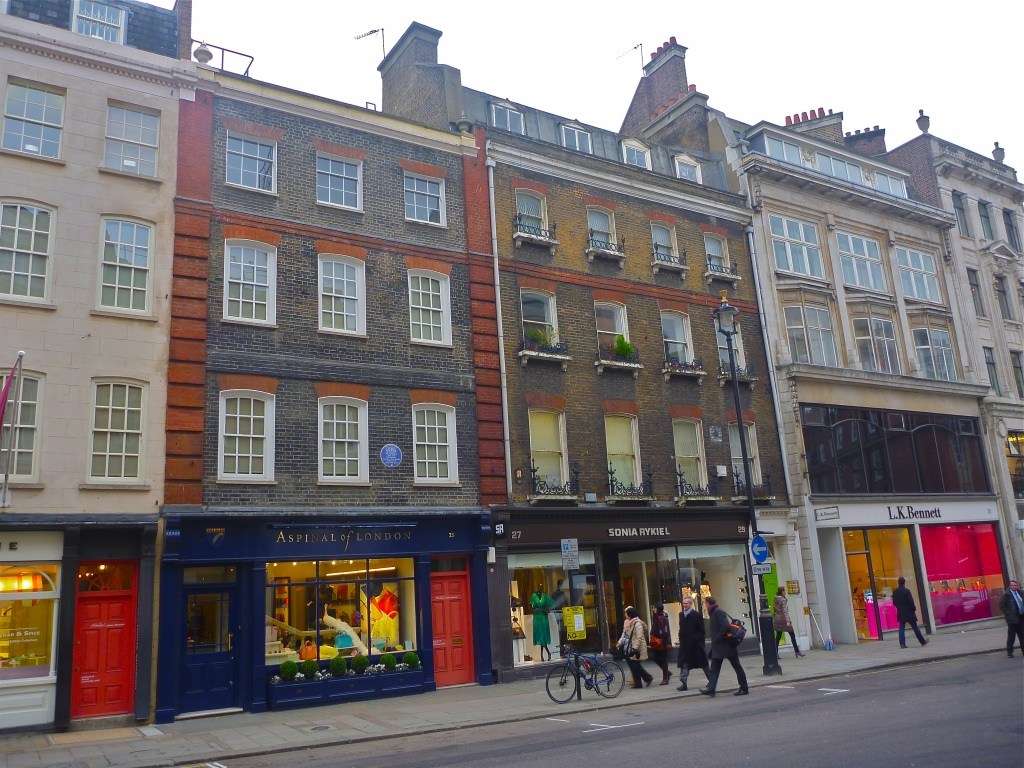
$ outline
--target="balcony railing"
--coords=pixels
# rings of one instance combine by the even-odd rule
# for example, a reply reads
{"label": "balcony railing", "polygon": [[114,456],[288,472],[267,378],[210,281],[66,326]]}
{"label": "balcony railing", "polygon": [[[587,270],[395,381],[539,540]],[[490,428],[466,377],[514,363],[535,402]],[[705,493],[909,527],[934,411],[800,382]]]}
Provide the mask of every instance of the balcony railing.
{"label": "balcony railing", "polygon": [[686,256],[685,252],[680,254],[661,248],[655,247],[652,252],[651,256],[652,260],[651,263],[653,271],[656,275],[661,270],[674,271],[679,273],[684,276],[688,268]]}
{"label": "balcony railing", "polygon": [[549,482],[549,479],[541,477],[539,469],[535,464],[531,463],[530,471],[531,479],[532,497],[543,498],[552,498],[571,499],[579,496],[579,464],[573,463],[569,468],[569,478],[565,483],[561,484]]}
{"label": "balcony railing", "polygon": [[650,470],[644,473],[644,478],[638,485],[633,482],[627,484],[617,478],[614,468],[609,462],[608,469],[608,494],[610,498],[620,499],[651,500],[654,494],[653,485],[653,476]]}
{"label": "balcony railing", "polygon": [[736,264],[728,264],[708,258],[706,261],[706,268],[705,275],[709,282],[714,279],[733,281],[739,280],[738,267]]}
{"label": "balcony railing", "polygon": [[[772,499],[772,489],[771,478],[769,474],[765,474],[761,483],[755,483],[752,487],[752,497],[756,500],[761,500]],[[733,494],[734,498],[740,497],[745,499],[747,495],[747,487],[746,480],[738,474],[739,467],[733,466]]]}
{"label": "balcony railing", "polygon": [[694,358],[693,360],[687,361],[667,359],[664,363],[662,372],[667,382],[672,376],[691,377],[700,380],[707,374],[702,362],[699,358]]}
{"label": "balcony railing", "polygon": [[676,470],[676,495],[678,501],[697,500],[713,500],[718,498],[718,488],[719,480],[716,478],[709,478],[707,485],[702,486],[689,482],[683,473]]}
{"label": "balcony railing", "polygon": [[611,241],[606,233],[599,233],[589,229],[586,253],[588,261],[593,261],[595,257],[610,259],[618,261],[620,268],[625,257],[625,238],[621,239],[618,243]]}
{"label": "balcony railing", "polygon": [[[736,376],[740,382],[749,383],[757,380],[755,369],[753,364],[749,363],[745,365],[736,364]],[[720,361],[719,366],[719,379],[723,386],[725,381],[731,380],[732,376],[729,365]]]}
{"label": "balcony railing", "polygon": [[523,242],[527,242],[549,248],[552,253],[558,244],[555,224],[549,224],[547,228],[531,223],[532,216],[529,220],[518,213],[513,218],[513,239],[517,248],[521,246]]}

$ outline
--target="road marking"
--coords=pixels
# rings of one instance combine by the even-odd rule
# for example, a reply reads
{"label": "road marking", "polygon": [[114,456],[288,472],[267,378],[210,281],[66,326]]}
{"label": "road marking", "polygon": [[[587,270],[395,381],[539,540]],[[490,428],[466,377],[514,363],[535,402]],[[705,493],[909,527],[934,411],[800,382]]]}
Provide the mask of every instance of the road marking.
{"label": "road marking", "polygon": [[826,696],[835,694],[840,693],[849,692],[849,689],[820,688],[817,690],[824,692]]}
{"label": "road marking", "polygon": [[558,718],[548,717],[549,718],[545,718],[546,720],[566,723],[571,721],[563,719]]}
{"label": "road marking", "polygon": [[588,733],[611,729],[615,729],[629,727],[644,724],[644,721],[630,723],[617,725],[608,725],[589,723],[593,728],[587,730],[583,730],[582,733]]}
{"label": "road marking", "polygon": [[788,685],[768,685],[764,687],[770,688],[779,689],[794,689],[796,686]]}

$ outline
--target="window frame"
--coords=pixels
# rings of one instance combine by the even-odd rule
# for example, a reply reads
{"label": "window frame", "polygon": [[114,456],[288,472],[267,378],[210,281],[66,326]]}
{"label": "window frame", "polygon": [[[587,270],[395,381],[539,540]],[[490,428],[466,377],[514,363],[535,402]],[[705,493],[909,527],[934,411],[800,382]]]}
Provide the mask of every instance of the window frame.
{"label": "window frame", "polygon": [[[217,483],[258,484],[275,483],[275,441],[276,433],[275,424],[276,394],[252,389],[225,389],[218,392],[218,416]],[[262,401],[264,405],[264,434],[263,471],[260,475],[252,474],[225,473],[224,468],[224,448],[226,417],[226,401],[232,398],[245,398]]]}
{"label": "window frame", "polygon": [[[940,269],[938,259],[934,254],[928,253],[906,246],[895,246],[896,262],[899,273],[901,291],[904,297],[915,301],[933,304],[943,304],[943,294],[940,279]],[[932,298],[928,296],[922,297],[917,295],[917,283],[913,276],[918,274],[923,275],[926,289],[929,285],[928,276],[930,275],[934,281],[937,298]],[[930,271],[924,268],[924,259],[926,255],[931,261],[935,271]],[[906,283],[904,279],[904,273],[910,273],[910,283],[913,287],[913,292],[908,292]],[[919,256],[923,267],[919,268],[912,265],[913,255]],[[906,254],[907,265],[900,262],[901,252]]]}
{"label": "window frame", "polygon": [[[754,422],[737,422],[733,421],[727,425],[729,449],[730,468],[733,472],[734,480],[736,476],[735,470],[736,466],[735,461],[742,463],[742,453],[739,441],[739,425],[742,423],[747,440],[747,452],[751,467],[752,483],[755,487],[763,483],[763,476],[760,461],[760,453],[758,449],[756,426]],[[732,453],[733,443],[731,438],[733,426],[737,428],[737,434],[736,449],[739,455],[734,457]]]}
{"label": "window frame", "polygon": [[669,250],[668,254],[659,254],[668,257],[669,260],[678,260],[680,257],[675,227],[665,223],[657,221],[650,221],[652,248],[652,252],[657,260],[659,253],[658,249],[659,245],[656,240],[654,235],[655,229],[662,229],[668,234]]}
{"label": "window frame", "polygon": [[964,237],[972,237],[972,233],[966,210],[966,196],[962,193],[953,189],[951,192],[951,199],[959,234]]}
{"label": "window frame", "polygon": [[[413,453],[412,457],[413,469],[413,486],[460,486],[459,478],[457,426],[457,415],[455,406],[432,402],[414,403],[411,410],[413,432],[412,437]],[[425,477],[421,478],[418,474],[416,451],[417,444],[416,435],[416,415],[418,411],[435,410],[445,412],[446,420],[449,474],[447,479]]]}
{"label": "window frame", "polygon": [[[869,311],[866,315],[851,317],[851,327],[853,332],[854,342],[862,368],[874,372],[895,375],[902,375],[902,365],[899,352],[899,343],[897,335],[895,320],[891,317],[883,317]],[[878,357],[879,343],[886,354],[886,359],[895,363],[894,369],[886,370],[878,366]],[[868,366],[861,351],[860,342],[866,340],[869,344],[873,365]],[[876,335],[876,322],[880,324],[887,324],[892,332],[892,338]],[[858,329],[858,323],[867,323],[867,335],[859,334]]]}
{"label": "window frame", "polygon": [[[119,22],[116,26],[118,31],[118,39],[113,41],[108,40],[104,37],[99,37],[87,34],[78,30],[78,21],[80,16],[82,16],[81,10],[82,0],[74,0],[72,12],[72,27],[71,31],[77,34],[90,39],[99,40],[113,44],[124,45],[126,30],[126,16],[125,9],[101,0],[93,0],[96,4],[108,7],[118,12],[119,16]],[[101,22],[90,17],[82,17],[89,21],[94,21],[106,26],[115,26],[104,21]]]}
{"label": "window frame", "polygon": [[[669,359],[668,348],[669,343],[684,345],[684,359],[677,362],[684,364],[693,364],[695,358],[693,337],[688,314],[676,310],[666,309],[660,311],[659,316],[661,323],[661,332],[663,344],[663,352],[666,363],[676,362]],[[681,323],[684,337],[683,339],[669,339],[665,336],[664,319],[665,315],[671,315],[679,318]]]}
{"label": "window frame", "polygon": [[[785,321],[790,352],[793,363],[822,367],[835,368],[841,367],[835,338],[836,332],[830,309],[827,304],[811,304],[801,301],[797,303],[788,303],[783,305],[783,317]],[[813,360],[812,345],[812,328],[808,320],[808,310],[813,310],[816,316],[816,320],[820,320],[820,313],[824,313],[828,320],[829,326],[814,325],[813,329],[817,334],[824,359],[821,363]],[[803,331],[803,343],[806,360],[799,360],[795,352],[793,331],[798,328]],[[790,311],[795,309],[800,311],[800,325],[792,325],[790,319]],[[831,344],[826,348],[825,341],[825,331],[831,335]],[[828,355],[831,348],[831,357]]]}
{"label": "window frame", "polygon": [[993,276],[993,289],[996,299],[996,304],[1000,311],[1001,318],[1006,321],[1015,322],[1017,319],[1015,315],[1013,305],[1005,275],[997,274]]}
{"label": "window frame", "polygon": [[[673,168],[676,178],[703,185],[701,164],[690,156],[685,154],[680,154],[673,157]],[[679,170],[681,164],[695,169],[695,179],[690,179],[680,174]]]}
{"label": "window frame", "polygon": [[[716,340],[716,354],[719,365],[722,369],[727,371],[728,362],[722,360],[723,353],[728,357],[728,348],[727,343],[723,340],[727,337],[719,331],[719,324],[717,319],[713,318],[713,327]],[[738,319],[736,322],[736,330],[733,336],[733,345],[737,368],[741,369],[746,367],[745,355],[743,345],[742,329]]]}
{"label": "window frame", "polygon": [[[815,169],[833,178],[860,186],[864,186],[864,174],[863,167],[857,163],[819,151],[815,151]],[[850,171],[852,167],[856,169],[858,180],[852,179]],[[837,167],[843,167],[846,177],[837,172]],[[826,163],[822,161],[827,161],[827,170],[823,167]]]}
{"label": "window frame", "polygon": [[[225,185],[232,187],[269,195],[276,195],[278,187],[278,160],[279,146],[277,140],[269,140],[246,134],[242,132],[225,129]],[[229,157],[233,154],[240,154],[230,149],[230,142],[231,138],[252,142],[257,144],[271,147],[272,151],[271,164],[271,189],[264,189],[258,186],[250,186],[245,184],[240,180],[236,182],[229,179],[230,168],[229,163]],[[243,153],[241,157],[252,157]],[[243,173],[241,178],[245,178]]]}
{"label": "window frame", "polygon": [[[952,333],[948,327],[937,328],[925,323],[924,325],[912,326],[911,331],[912,342],[914,346],[915,356],[919,366],[918,375],[929,380],[956,382],[960,380],[955,351],[955,343]],[[931,360],[931,364],[937,375],[933,377],[926,374],[927,366],[921,367],[921,357],[922,351],[927,349]],[[943,365],[950,375],[946,377],[938,375],[939,370],[936,350],[948,350],[948,355],[942,354]],[[950,343],[948,347],[937,345],[934,340],[935,332],[947,334]],[[917,334],[922,331],[927,332],[928,346],[918,344]]]}
{"label": "window frame", "polygon": [[1018,394],[1018,398],[1024,400],[1024,350],[1009,350],[1011,365],[1011,370]]}
{"label": "window frame", "polygon": [[[63,155],[65,122],[67,106],[67,91],[59,87],[15,77],[7,77],[3,100],[3,125],[0,134],[0,146],[6,151],[29,157],[36,157],[46,160],[61,160]],[[45,116],[41,119],[30,119],[25,115],[19,116],[7,111],[12,86],[57,96],[61,99],[59,124],[45,120]],[[41,126],[41,128],[57,129],[58,133],[57,151],[55,155],[44,154],[42,150],[43,140],[39,140],[39,150],[34,152],[24,148],[24,133],[21,134],[20,148],[6,147],[7,126],[10,119]]]}
{"label": "window frame", "polygon": [[1022,248],[1019,230],[1018,231],[1016,214],[1014,210],[1004,208],[1002,211],[1003,217],[1003,224],[1006,231],[1006,239],[1012,249],[1019,253],[1022,253]]}
{"label": "window frame", "polygon": [[[840,258],[840,266],[843,276],[844,286],[883,293],[887,293],[888,289],[885,271],[885,264],[881,244],[875,239],[844,230],[836,230],[836,237],[837,252]],[[860,272],[858,266],[861,261],[866,264],[869,286],[860,282]],[[877,265],[877,273],[881,282],[881,286],[874,285],[874,273],[871,265]],[[847,273],[847,261],[850,262],[852,273],[855,279],[851,281]],[[855,241],[860,241],[862,245],[863,255],[857,253]],[[870,257],[870,244],[874,244],[877,258]],[[844,250],[842,244],[842,238],[846,238],[849,243],[849,250]]]}
{"label": "window frame", "polygon": [[[43,409],[45,390],[45,375],[39,372],[21,369],[17,393],[13,383],[10,392],[12,409],[16,402],[17,408],[10,411],[11,415],[5,417],[3,425],[0,425],[0,446],[3,445],[3,430],[11,430],[12,437],[11,446],[14,452],[8,460],[8,466],[11,470],[9,476],[11,485],[22,483],[38,483],[40,476],[40,464],[42,453],[40,446],[44,437],[40,415]],[[18,447],[18,439],[21,429],[33,429],[33,447],[31,453],[31,471],[28,475],[16,473]],[[24,395],[24,383],[27,378],[36,382],[36,396],[34,402],[35,414],[31,428],[21,422],[22,408],[25,404]],[[0,389],[2,389],[12,371],[0,374]],[[4,454],[0,450],[0,457]],[[19,422],[16,426],[15,421]]]}
{"label": "window frame", "polygon": [[[403,212],[405,221],[407,222],[441,228],[447,228],[446,197],[446,179],[442,177],[435,177],[403,170]],[[411,218],[408,214],[408,204],[405,198],[409,191],[405,186],[409,179],[438,184],[439,222],[433,222],[428,219]],[[428,191],[427,196],[433,196]],[[412,194],[419,194],[414,190]]]}
{"label": "window frame", "polygon": [[983,319],[987,318],[981,287],[980,276],[979,270],[971,267],[966,267],[966,272],[968,284],[971,295],[976,317]]}
{"label": "window frame", "polygon": [[[906,183],[906,179],[878,170],[874,171],[875,180],[872,186],[875,190],[888,195],[904,199],[908,198]],[[898,191],[893,191],[894,182],[898,182]],[[883,189],[881,185],[881,179],[885,179],[885,184],[887,188]]]}
{"label": "window frame", "polygon": [[983,346],[983,360],[985,364],[988,381],[990,388],[995,392],[997,396],[1002,396],[1003,392],[999,376],[998,367],[998,362],[995,356],[995,351],[994,347]]}
{"label": "window frame", "polygon": [[[767,218],[768,229],[767,236],[772,248],[771,258],[774,271],[814,280],[827,281],[828,279],[825,261],[822,251],[822,244],[819,236],[817,224],[778,213],[770,213]],[[812,248],[817,251],[817,264],[821,274],[815,274],[810,269],[804,272],[794,268],[793,248],[796,244],[805,250],[804,258],[809,269],[811,265],[810,253]],[[787,267],[780,266],[778,254],[775,249],[775,243],[781,243],[786,253]],[[775,234],[772,229],[772,219],[778,219],[782,224],[782,235]],[[789,223],[799,226],[800,240],[794,239],[790,234]],[[809,227],[814,234],[814,242],[806,239],[805,227]]]}
{"label": "window frame", "polygon": [[527,418],[529,449],[531,467],[537,466],[534,457],[534,439],[531,417],[533,413],[544,413],[554,415],[557,421],[557,428],[559,440],[560,456],[560,481],[559,486],[565,486],[569,481],[569,468],[565,422],[565,415],[564,411],[542,408],[527,408]]}
{"label": "window frame", "polygon": [[[616,317],[621,324],[622,331],[614,333],[615,337],[622,335],[626,341],[629,341],[629,329],[627,309],[626,305],[618,302],[610,301],[594,301],[595,325],[595,329],[597,336],[599,354],[604,351],[601,345],[601,335],[612,333],[607,331],[601,331],[597,325],[597,310],[599,306],[613,307],[617,309]],[[614,338],[613,340],[610,349],[614,349]]]}
{"label": "window frame", "polygon": [[[676,417],[671,419],[673,442],[673,462],[675,473],[679,472],[679,458],[675,437],[675,428],[677,423],[685,423],[694,426],[696,437],[698,473],[698,478],[685,478],[690,485],[703,488],[707,487],[708,481],[708,475],[707,460],[703,436],[703,428],[702,419]],[[689,459],[693,457],[683,457]]]}
{"label": "window frame", "polygon": [[523,299],[527,294],[544,298],[549,323],[545,324],[550,327],[550,337],[552,345],[556,345],[560,342],[558,328],[557,299],[554,293],[532,288],[521,288],[519,305],[520,311],[520,322],[523,341],[527,339],[527,332],[526,323],[536,324],[533,320],[527,321],[523,308]]}
{"label": "window frame", "polygon": [[[43,296],[37,296],[17,294],[13,292],[16,259],[14,254],[27,252],[14,247],[8,249],[11,253],[11,269],[12,283],[10,292],[0,292],[0,303],[27,303],[35,305],[53,305],[52,288],[53,259],[54,253],[53,245],[56,231],[55,223],[57,212],[55,208],[41,203],[17,198],[0,198],[0,218],[4,206],[15,206],[17,210],[16,217],[20,219],[20,208],[25,207],[36,209],[33,215],[33,227],[39,211],[48,213],[47,246],[45,252],[33,250],[27,251],[34,256],[42,256],[45,260],[45,270],[43,276]],[[15,230],[21,229],[16,222]],[[32,228],[33,233],[40,231]],[[18,241],[15,236],[15,246]]]}
{"label": "window frame", "polygon": [[[160,134],[162,122],[162,116],[161,111],[122,102],[110,101],[107,105],[107,116],[104,133],[103,167],[117,172],[149,179],[159,178],[160,147]],[[156,143],[150,144],[141,139],[141,134],[139,141],[111,135],[111,113],[114,109],[156,118]],[[106,163],[111,141],[124,145],[149,148],[154,152],[152,174],[141,173],[141,163],[137,162],[137,171],[125,170],[123,152],[121,165],[116,167]]]}
{"label": "window frame", "polygon": [[[618,243],[616,229],[615,215],[613,210],[597,205],[588,205],[586,208],[586,218],[587,228],[588,246],[603,242],[598,239],[594,239],[592,234],[595,230],[591,225],[590,217],[592,213],[595,213],[607,216],[608,220],[608,238],[606,242],[607,247],[615,249]],[[595,241],[591,244],[591,240]],[[595,247],[603,247],[599,245]]]}
{"label": "window frame", "polygon": [[[85,478],[89,485],[134,486],[147,483],[146,466],[147,419],[149,388],[149,383],[139,379],[123,377],[96,377],[91,380],[91,404],[89,424],[89,435],[86,445],[87,460]],[[93,474],[92,464],[95,453],[94,444],[97,430],[96,413],[99,406],[97,399],[100,386],[117,385],[140,389],[139,422],[138,434],[139,444],[137,474],[131,477],[120,477],[98,476]],[[124,435],[130,434],[126,424],[125,428],[120,430],[110,430],[108,425],[107,434],[116,431]],[[107,456],[113,455],[109,450],[109,443],[108,450],[103,453]],[[126,392],[126,410],[128,400]],[[122,457],[129,454],[122,452]]]}
{"label": "window frame", "polygon": [[606,475],[608,466],[612,465],[607,436],[607,422],[609,418],[620,418],[629,419],[631,431],[634,470],[634,477],[627,482],[621,478],[616,478],[618,482],[626,486],[642,487],[643,479],[643,471],[641,462],[638,419],[637,414],[625,413],[604,413],[605,439],[605,451]]}
{"label": "window frame", "polygon": [[[649,147],[634,139],[628,139],[621,142],[621,153],[623,163],[630,166],[647,170],[651,170],[651,151]],[[633,150],[636,153],[642,153],[644,161],[643,165],[629,161],[629,150]]]}
{"label": "window frame", "polygon": [[[277,247],[260,241],[244,239],[225,239],[223,250],[223,283],[222,322],[236,323],[268,327],[276,327],[277,262]],[[229,300],[230,250],[233,246],[242,248],[249,247],[267,250],[267,317],[263,319],[236,317],[228,313]]]}
{"label": "window frame", "polygon": [[[571,124],[563,123],[560,127],[560,133],[562,141],[562,147],[574,151],[589,155],[593,153],[593,138],[591,132],[584,128]],[[579,139],[580,135],[586,136],[587,150],[581,149]],[[573,138],[573,144],[571,147],[567,139],[567,131],[571,131]]]}
{"label": "window frame", "polygon": [[[323,252],[317,254],[318,322],[318,332],[344,336],[359,337],[367,337],[366,322],[366,315],[367,295],[365,275],[365,263],[360,259],[340,254]],[[356,271],[356,298],[357,306],[355,314],[355,330],[348,330],[328,327],[324,325],[324,300],[325,296],[324,285],[324,263],[329,261],[339,263],[354,267]],[[339,294],[330,294],[336,296]]]}
{"label": "window frame", "polygon": [[[772,136],[765,136],[765,154],[769,157],[776,160],[801,167],[804,167],[803,153],[800,145],[790,141]],[[781,155],[777,153],[772,153],[772,146],[771,142],[776,142],[781,148]],[[790,149],[795,149],[797,156],[797,160],[791,160],[786,151]]]}
{"label": "window frame", "polygon": [[[317,481],[319,485],[364,486],[370,485],[369,468],[368,401],[349,396],[324,396],[317,399]],[[356,477],[340,476],[329,476],[324,474],[324,407],[328,405],[346,405],[357,409],[357,426],[359,433],[357,456],[359,471]]]}
{"label": "window frame", "polygon": [[993,241],[995,238],[995,232],[991,216],[991,203],[979,199],[977,203],[980,225],[981,223],[981,233],[985,241]]}
{"label": "window frame", "polygon": [[[526,135],[525,114],[509,104],[501,102],[491,102],[491,125],[497,129],[506,131],[515,135]],[[507,119],[504,127],[498,123],[496,110],[501,109],[506,112]],[[517,114],[522,128],[519,132],[512,129],[511,114]]]}
{"label": "window frame", "polygon": [[[153,246],[155,239],[155,225],[149,222],[127,216],[111,215],[103,215],[100,221],[100,247],[97,278],[96,310],[120,314],[130,317],[147,317],[153,314],[152,288],[154,267],[153,262]],[[146,274],[146,283],[144,287],[145,305],[142,309],[127,308],[103,304],[104,270],[108,263],[104,260],[107,242],[106,235],[107,224],[113,222],[126,223],[141,227],[145,227],[148,231]],[[114,261],[115,272],[124,266],[133,271],[140,268],[133,265],[123,265]],[[119,286],[115,282],[115,288]]]}
{"label": "window frame", "polygon": [[[364,164],[363,160],[335,155],[328,152],[316,151],[314,161],[314,195],[316,204],[349,211],[362,213],[364,209],[363,204],[363,192]],[[330,161],[356,166],[356,206],[351,206],[320,199],[319,194],[320,186],[317,179],[321,173],[338,178],[351,178],[346,176],[340,176],[329,171],[319,171],[318,162],[321,158]]]}
{"label": "window frame", "polygon": [[[524,216],[532,220],[538,218],[530,214],[524,213],[520,210],[519,203],[520,195],[531,198],[539,202],[540,222],[536,228],[544,231],[549,230],[547,214],[546,196],[539,193],[531,189],[519,187],[513,189],[514,202],[517,217],[521,222]],[[523,222],[527,227],[533,227],[534,225],[529,223]]]}
{"label": "window frame", "polygon": [[[452,347],[452,315],[450,293],[450,276],[443,273],[428,269],[408,269],[407,274],[407,291],[406,296],[409,312],[409,335],[410,343],[419,345],[439,347]],[[414,276],[425,278],[440,280],[441,316],[441,340],[418,339],[413,336],[412,303],[412,280]]]}

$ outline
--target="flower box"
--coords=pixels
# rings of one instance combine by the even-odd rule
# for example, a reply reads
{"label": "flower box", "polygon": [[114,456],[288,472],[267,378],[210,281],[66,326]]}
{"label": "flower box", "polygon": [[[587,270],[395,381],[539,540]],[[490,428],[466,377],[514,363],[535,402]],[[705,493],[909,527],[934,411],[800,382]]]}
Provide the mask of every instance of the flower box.
{"label": "flower box", "polygon": [[426,674],[422,668],[408,671],[373,674],[347,675],[319,680],[294,682],[272,681],[276,669],[269,668],[267,678],[268,693],[267,698],[269,710],[277,710],[314,705],[430,691],[436,687],[432,678]]}

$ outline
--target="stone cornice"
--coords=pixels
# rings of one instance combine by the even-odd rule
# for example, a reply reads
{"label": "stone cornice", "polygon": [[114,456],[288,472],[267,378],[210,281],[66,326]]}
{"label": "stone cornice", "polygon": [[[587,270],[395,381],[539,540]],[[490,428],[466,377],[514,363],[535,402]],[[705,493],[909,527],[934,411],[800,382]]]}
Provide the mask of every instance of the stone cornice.
{"label": "stone cornice", "polygon": [[837,384],[906,391],[930,392],[940,396],[981,399],[989,392],[989,386],[962,382],[952,382],[844,368],[835,368],[797,364],[778,366],[783,376],[789,379],[824,382]]}

